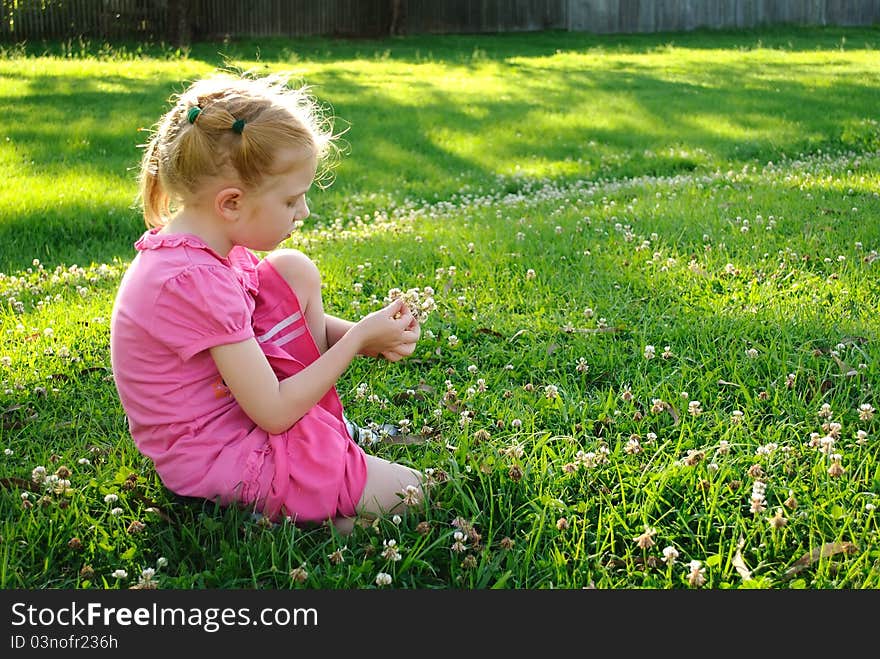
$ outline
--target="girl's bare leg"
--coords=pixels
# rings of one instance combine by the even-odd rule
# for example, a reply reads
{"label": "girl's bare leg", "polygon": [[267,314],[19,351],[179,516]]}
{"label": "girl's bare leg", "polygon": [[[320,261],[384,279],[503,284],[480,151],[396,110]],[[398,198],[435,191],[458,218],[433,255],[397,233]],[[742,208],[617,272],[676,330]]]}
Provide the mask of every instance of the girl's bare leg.
{"label": "girl's bare leg", "polygon": [[298,298],[305,321],[309,328],[320,353],[323,354],[328,349],[326,323],[321,290],[321,277],[316,265],[303,253],[294,249],[280,249],[268,254],[266,258],[291,287]]}
{"label": "girl's bare leg", "polygon": [[[358,506],[359,515],[370,519],[387,514],[400,514],[405,512],[407,507],[403,500],[404,492],[409,485],[417,488],[419,501],[423,501],[423,475],[416,470],[401,464],[391,462],[379,457],[366,454],[367,470],[367,481]],[[353,530],[356,518],[337,518],[333,524],[339,532],[347,535]]]}

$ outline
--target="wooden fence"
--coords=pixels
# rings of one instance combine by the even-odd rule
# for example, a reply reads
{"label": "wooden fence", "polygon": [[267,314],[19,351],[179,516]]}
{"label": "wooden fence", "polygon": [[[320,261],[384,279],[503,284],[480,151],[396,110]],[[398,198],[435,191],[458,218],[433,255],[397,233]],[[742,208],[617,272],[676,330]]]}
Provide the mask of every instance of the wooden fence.
{"label": "wooden fence", "polygon": [[603,33],[623,33],[691,30],[697,28],[739,28],[775,24],[828,25],[872,25],[880,23],[880,0],[0,0],[0,41],[13,42],[64,39],[79,36],[104,40],[133,39],[174,43],[230,37],[297,37],[315,35],[354,37],[377,37],[393,34],[446,33],[484,33],[557,29]]}
{"label": "wooden fence", "polygon": [[574,31],[587,31],[599,33],[685,31],[703,27],[716,29],[727,28],[746,28],[776,24],[870,26],[880,22],[880,0],[572,0],[568,3],[567,29]]}

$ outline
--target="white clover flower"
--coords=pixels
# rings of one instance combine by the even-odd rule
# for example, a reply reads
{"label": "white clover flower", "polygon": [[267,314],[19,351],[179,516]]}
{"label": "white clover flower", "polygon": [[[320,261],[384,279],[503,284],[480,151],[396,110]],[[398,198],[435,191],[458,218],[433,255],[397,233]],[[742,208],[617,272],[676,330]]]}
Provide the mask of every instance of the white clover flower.
{"label": "white clover flower", "polygon": [[863,421],[869,421],[873,419],[875,411],[875,408],[871,405],[866,403],[859,406],[859,419]]}
{"label": "white clover flower", "polygon": [[765,493],[766,487],[765,483],[760,480],[756,479],[753,484],[753,486],[750,501],[750,510],[753,514],[757,514],[765,510]]}
{"label": "white clover flower", "polygon": [[402,519],[400,515],[395,514],[392,518],[392,523],[396,525],[399,525],[402,521]]}
{"label": "white clover flower", "polygon": [[11,456],[15,453],[14,452],[12,449],[8,448],[5,449],[4,450],[4,455],[7,456]]}
{"label": "white clover flower", "polygon": [[768,522],[774,529],[778,529],[783,527],[789,522],[784,516],[782,508],[777,508],[775,514],[768,518]]}
{"label": "white clover flower", "polygon": [[667,546],[662,550],[663,558],[662,560],[669,566],[671,566],[675,563],[679,556],[679,553],[677,549],[671,546]]}
{"label": "white clover flower", "polygon": [[631,455],[640,453],[643,449],[637,437],[630,437],[626,443],[624,447],[625,452]]}
{"label": "white clover flower", "polygon": [[746,352],[747,357],[751,359],[757,358],[758,354],[758,350],[754,348],[749,348]]}
{"label": "white clover flower", "polygon": [[126,570],[122,569],[118,569],[111,573],[111,576],[117,579],[123,579],[127,578],[128,574]]}
{"label": "white clover flower", "polygon": [[163,568],[163,567],[167,566],[168,562],[167,558],[163,556],[158,557],[156,563],[156,568],[159,569]]}
{"label": "white clover flower", "polygon": [[375,581],[376,585],[380,587],[390,585],[392,582],[392,578],[390,574],[383,572],[379,572],[376,576]]}
{"label": "white clover flower", "polygon": [[641,549],[649,549],[655,544],[653,537],[656,533],[655,529],[645,525],[645,531],[641,534],[633,539]]}
{"label": "white clover flower", "polygon": [[107,503],[113,503],[117,501],[118,501],[118,495],[111,493],[104,496],[104,502]]}
{"label": "white clover flower", "polygon": [[[414,506],[419,505],[421,499],[420,495],[421,491],[417,486],[411,485],[407,485],[402,491],[402,500],[405,505],[410,506]],[[399,515],[393,516],[398,520],[400,519]],[[400,523],[399,521],[395,521],[396,525]]]}
{"label": "white clover flower", "polygon": [[687,578],[688,582],[691,586],[698,587],[704,585],[706,581],[705,574],[705,569],[701,567],[701,561],[697,560],[693,560],[689,562]]}
{"label": "white clover flower", "polygon": [[530,280],[536,278],[536,273],[534,269],[530,268],[529,268],[526,273],[526,279]]}
{"label": "white clover flower", "polygon": [[644,348],[644,359],[653,359],[655,356],[655,347],[652,345],[646,345]]}
{"label": "white clover flower", "polygon": [[459,344],[459,340],[457,336],[453,334],[452,334],[448,336],[447,340],[450,347],[455,347]]}
{"label": "white clover flower", "polygon": [[701,401],[693,400],[688,403],[688,413],[695,417],[700,415],[703,411],[701,405]]}
{"label": "white clover flower", "polygon": [[459,553],[466,551],[467,548],[465,543],[466,541],[466,536],[461,530],[456,530],[453,534],[454,544],[449,548],[453,551]]}
{"label": "white clover flower", "polygon": [[759,446],[756,450],[756,455],[770,455],[778,448],[778,444],[774,442],[770,442],[767,444]]}
{"label": "white clover flower", "polygon": [[398,549],[396,540],[392,539],[383,540],[383,547],[385,548],[382,553],[382,557],[388,560],[395,562],[399,561],[403,558]]}

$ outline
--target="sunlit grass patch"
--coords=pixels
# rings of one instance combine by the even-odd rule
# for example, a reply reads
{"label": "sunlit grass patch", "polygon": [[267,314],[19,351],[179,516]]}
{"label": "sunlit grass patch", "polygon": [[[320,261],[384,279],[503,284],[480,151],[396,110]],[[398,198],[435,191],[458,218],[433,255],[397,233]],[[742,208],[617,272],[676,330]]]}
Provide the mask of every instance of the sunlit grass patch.
{"label": "sunlit grass patch", "polygon": [[[379,307],[392,289],[431,288],[438,308],[427,317],[417,352],[398,365],[356,360],[337,385],[349,415],[360,422],[400,422],[424,438],[419,444],[374,443],[366,450],[425,470],[432,486],[406,515],[386,517],[343,538],[327,528],[302,529],[172,495],[132,444],[110,374],[107,346],[112,299],[142,224],[131,204],[133,142],[123,128],[147,119],[181,71],[201,71],[205,61],[126,58],[111,93],[127,88],[100,147],[67,138],[50,116],[0,150],[5,168],[32,158],[18,173],[24,192],[8,194],[17,243],[2,242],[5,272],[0,278],[0,496],[3,587],[126,588],[876,588],[878,583],[878,358],[880,162],[866,94],[873,51],[775,47],[666,46],[646,38],[624,52],[594,38],[556,55],[543,38],[521,38],[505,53],[454,50],[414,56],[411,45],[392,43],[388,57],[342,49],[337,59],[304,51],[295,63],[351,123],[352,152],[339,172],[339,192],[317,192],[310,201],[319,219],[289,241],[319,263],[327,311],[353,319]],[[435,78],[447,70],[474,106],[461,111],[442,80],[424,82],[419,116],[382,104],[382,98],[407,99],[405,84],[391,79],[403,68],[419,83],[422,64]],[[786,63],[803,74],[784,94],[788,103],[805,98],[794,88],[814,86],[820,102],[780,116],[778,102],[736,101],[750,83],[767,96]],[[524,87],[514,66],[546,68],[541,85]],[[671,114],[660,112],[670,78],[680,87]],[[829,60],[835,64],[833,86],[813,84]],[[105,57],[79,64],[90,71],[114,65]],[[65,103],[77,103],[75,89],[58,82]],[[737,82],[716,75],[722,66],[736,65]],[[606,111],[628,105],[639,111],[624,117]],[[552,94],[572,97],[569,105],[546,100]],[[590,94],[604,94],[604,105],[590,106]],[[478,87],[491,83],[492,94],[481,100]]]}

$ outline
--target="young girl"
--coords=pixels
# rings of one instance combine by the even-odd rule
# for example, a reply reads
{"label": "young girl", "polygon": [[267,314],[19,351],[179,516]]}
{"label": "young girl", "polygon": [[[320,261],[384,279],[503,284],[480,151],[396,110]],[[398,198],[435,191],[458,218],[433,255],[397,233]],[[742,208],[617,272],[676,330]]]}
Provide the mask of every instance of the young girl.
{"label": "young girl", "polygon": [[[275,521],[287,515],[297,523],[332,521],[341,532],[349,533],[358,514],[370,517],[402,509],[422,497],[420,472],[365,453],[353,439],[359,429],[345,418],[334,384],[357,355],[399,360],[414,352],[421,327],[400,299],[354,323],[324,313],[319,272],[310,258],[292,248],[273,251],[310,214],[305,196],[334,145],[334,136],[307,90],[290,88],[281,77],[248,78],[221,74],[195,83],[172,99],[173,107],[160,119],[145,149],[139,180],[147,230],[134,246],[137,252],[121,283],[111,317],[111,361],[116,384],[135,444],[151,460],[164,484],[175,493],[249,507]],[[251,250],[271,252],[261,260]]]}

